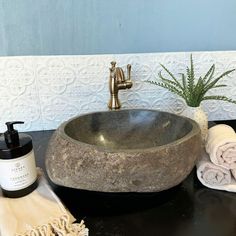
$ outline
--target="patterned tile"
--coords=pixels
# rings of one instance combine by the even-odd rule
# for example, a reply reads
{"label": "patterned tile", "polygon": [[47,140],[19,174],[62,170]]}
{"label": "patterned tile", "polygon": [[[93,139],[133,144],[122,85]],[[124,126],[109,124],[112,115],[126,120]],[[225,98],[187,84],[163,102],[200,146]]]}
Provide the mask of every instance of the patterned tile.
{"label": "patterned tile", "polygon": [[[132,79],[134,83],[132,89],[128,90],[119,91],[119,95],[123,108],[145,108],[156,109],[181,114],[186,108],[184,101],[164,89],[149,84],[144,81],[151,79],[154,80],[158,79],[158,73],[161,69],[160,64],[163,64],[178,76],[178,73],[185,72],[186,67],[189,63],[189,59],[190,53],[151,53],[147,54],[127,54],[105,55],[73,56],[43,56],[21,57],[0,57],[0,104],[1,108],[0,117],[0,130],[2,133],[5,129],[4,122],[12,120],[24,120],[25,124],[16,128],[21,131],[55,129],[63,122],[74,116],[95,111],[107,110],[107,104],[110,96],[108,87],[110,62],[114,60],[117,61],[117,66],[123,67],[126,73],[126,68],[127,64],[132,64]],[[193,54],[196,73],[199,76],[206,72],[214,62],[216,66],[216,75],[220,75],[223,71],[236,68],[236,51],[222,51],[220,52],[194,52]],[[207,101],[202,104],[204,109],[208,114],[209,120],[213,120],[236,119],[236,105],[224,102],[214,101]],[[236,72],[221,81],[228,85],[228,87],[214,90],[209,94],[224,94],[236,100]]]}

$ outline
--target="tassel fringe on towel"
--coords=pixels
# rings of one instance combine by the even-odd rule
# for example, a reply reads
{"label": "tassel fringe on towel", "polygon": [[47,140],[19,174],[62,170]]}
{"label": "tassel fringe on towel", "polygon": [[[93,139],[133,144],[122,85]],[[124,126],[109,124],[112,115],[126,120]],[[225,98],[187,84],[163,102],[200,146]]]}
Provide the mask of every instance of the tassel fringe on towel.
{"label": "tassel fringe on towel", "polygon": [[17,234],[14,236],[88,236],[88,230],[85,226],[83,220],[79,223],[70,223],[70,220],[68,215],[64,215],[61,217],[53,220],[47,224],[34,228],[30,230],[23,234]]}

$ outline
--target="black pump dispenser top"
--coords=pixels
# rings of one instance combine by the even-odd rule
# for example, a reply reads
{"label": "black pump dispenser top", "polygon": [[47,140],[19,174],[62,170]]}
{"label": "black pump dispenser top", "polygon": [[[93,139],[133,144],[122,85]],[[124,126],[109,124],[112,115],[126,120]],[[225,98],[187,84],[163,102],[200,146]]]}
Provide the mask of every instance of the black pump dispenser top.
{"label": "black pump dispenser top", "polygon": [[15,121],[11,122],[6,122],[7,127],[7,131],[4,133],[5,141],[7,145],[7,146],[16,147],[14,146],[19,146],[19,136],[18,131],[14,129],[14,124],[22,124],[25,122],[19,121]]}
{"label": "black pump dispenser top", "polygon": [[0,159],[11,159],[20,157],[24,155],[25,155],[31,151],[33,147],[32,143],[32,139],[29,135],[22,133],[18,133],[18,132],[14,127],[15,124],[22,124],[25,122],[21,121],[14,121],[12,122],[6,122],[7,127],[7,131],[3,134],[5,135],[0,135]]}

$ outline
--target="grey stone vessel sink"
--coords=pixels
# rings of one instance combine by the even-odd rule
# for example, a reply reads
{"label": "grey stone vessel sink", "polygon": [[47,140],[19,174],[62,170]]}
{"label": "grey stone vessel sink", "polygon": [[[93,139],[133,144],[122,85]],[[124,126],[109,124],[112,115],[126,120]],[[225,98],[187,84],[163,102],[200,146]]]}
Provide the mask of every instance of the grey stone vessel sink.
{"label": "grey stone vessel sink", "polygon": [[98,112],[79,116],[71,119],[60,126],[53,135],[50,141],[46,156],[46,169],[51,180],[56,184],[63,186],[81,189],[106,192],[158,192],[172,187],[182,182],[191,171],[195,164],[196,159],[200,156],[201,146],[201,138],[199,126],[193,120],[172,114],[154,110],[137,109],[129,110]]}

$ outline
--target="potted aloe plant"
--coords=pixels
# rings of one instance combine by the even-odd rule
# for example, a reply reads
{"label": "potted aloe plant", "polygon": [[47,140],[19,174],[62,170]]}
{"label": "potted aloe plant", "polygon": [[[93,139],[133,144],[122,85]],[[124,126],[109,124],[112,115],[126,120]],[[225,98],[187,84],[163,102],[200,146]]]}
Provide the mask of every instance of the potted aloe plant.
{"label": "potted aloe plant", "polygon": [[217,83],[224,77],[236,70],[234,69],[229,70],[214,78],[215,67],[214,63],[209,69],[205,75],[198,78],[196,78],[194,68],[193,59],[191,53],[190,60],[190,67],[186,67],[186,74],[180,73],[181,78],[177,79],[165,66],[161,64],[161,66],[167,74],[169,78],[164,77],[160,70],[159,75],[160,81],[152,81],[148,80],[147,82],[160,86],[181,97],[184,99],[188,107],[185,111],[183,115],[184,115],[195,120],[199,123],[201,130],[203,139],[205,139],[207,133],[208,127],[207,125],[208,121],[207,117],[201,107],[201,103],[206,100],[220,100],[236,104],[236,101],[233,100],[223,95],[206,95],[210,90],[221,87],[225,87],[228,85],[222,84]]}

